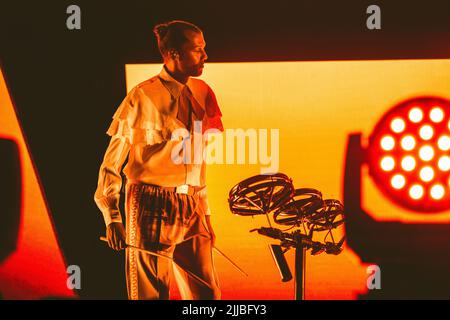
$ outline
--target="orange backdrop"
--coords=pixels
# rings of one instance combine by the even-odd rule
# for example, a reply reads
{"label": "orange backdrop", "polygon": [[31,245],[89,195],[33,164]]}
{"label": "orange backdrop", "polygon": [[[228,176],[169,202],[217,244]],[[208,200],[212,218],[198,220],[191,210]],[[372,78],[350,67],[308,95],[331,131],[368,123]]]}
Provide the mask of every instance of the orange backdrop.
{"label": "orange backdrop", "polygon": [[[436,95],[450,98],[450,60],[388,60],[382,61],[273,62],[255,63],[208,63],[201,78],[207,82],[216,93],[223,115],[225,128],[278,128],[280,136],[279,170],[292,178],[296,187],[311,187],[321,190],[325,198],[342,199],[343,162],[347,136],[352,132],[361,132],[367,137],[380,117],[398,102],[419,95]],[[248,278],[242,276],[220,256],[215,256],[224,299],[292,299],[294,292],[293,281],[282,284],[267,245],[275,242],[248,231],[254,228],[268,225],[264,217],[244,217],[232,215],[229,210],[227,200],[229,190],[238,182],[250,176],[260,173],[260,165],[216,164],[208,166],[209,199],[213,214],[213,220],[218,238],[217,245],[250,274]],[[329,256],[325,254],[314,256],[307,255],[306,299],[354,299],[358,294],[366,291],[366,268],[352,250],[347,247],[340,256]],[[430,216],[412,213],[400,208],[385,198],[376,188],[369,177],[363,176],[363,199],[365,207],[379,220],[394,220],[406,222],[449,222],[450,211]],[[161,64],[130,64],[125,66],[126,70],[127,90],[161,71]],[[292,249],[286,256],[293,272],[293,254]]]}

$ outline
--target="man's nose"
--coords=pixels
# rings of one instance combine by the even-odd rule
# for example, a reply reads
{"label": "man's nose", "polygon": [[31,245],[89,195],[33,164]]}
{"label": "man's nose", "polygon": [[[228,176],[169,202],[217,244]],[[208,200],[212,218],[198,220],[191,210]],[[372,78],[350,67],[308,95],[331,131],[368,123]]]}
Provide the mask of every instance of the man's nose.
{"label": "man's nose", "polygon": [[203,61],[206,61],[208,58],[208,54],[207,56],[206,51],[204,51],[203,54]]}

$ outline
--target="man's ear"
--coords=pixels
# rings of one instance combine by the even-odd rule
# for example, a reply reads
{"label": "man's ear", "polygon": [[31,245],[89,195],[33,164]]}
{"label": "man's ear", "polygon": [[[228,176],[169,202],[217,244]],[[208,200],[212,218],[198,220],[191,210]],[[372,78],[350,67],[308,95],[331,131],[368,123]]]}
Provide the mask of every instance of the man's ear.
{"label": "man's ear", "polygon": [[172,49],[172,50],[169,51],[170,58],[174,60],[180,59],[179,58],[180,56],[178,52],[177,51]]}

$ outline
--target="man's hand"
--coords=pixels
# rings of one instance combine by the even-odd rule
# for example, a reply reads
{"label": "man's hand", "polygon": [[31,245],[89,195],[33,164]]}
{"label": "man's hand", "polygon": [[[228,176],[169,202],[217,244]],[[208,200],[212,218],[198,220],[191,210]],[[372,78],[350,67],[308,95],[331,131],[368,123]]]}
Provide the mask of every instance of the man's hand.
{"label": "man's hand", "polygon": [[109,247],[110,247],[115,250],[121,250],[125,248],[126,240],[126,234],[124,226],[121,222],[113,222],[108,225],[106,232],[107,238],[107,239]]}
{"label": "man's hand", "polygon": [[211,243],[212,247],[214,247],[216,238],[216,236],[213,229],[210,218],[210,215],[206,215],[205,217],[207,226],[211,237]]}

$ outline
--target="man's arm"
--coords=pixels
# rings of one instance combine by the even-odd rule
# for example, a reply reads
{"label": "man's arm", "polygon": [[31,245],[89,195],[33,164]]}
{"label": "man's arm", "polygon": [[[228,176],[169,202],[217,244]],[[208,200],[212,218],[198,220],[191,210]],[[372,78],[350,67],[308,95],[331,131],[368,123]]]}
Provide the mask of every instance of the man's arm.
{"label": "man's arm", "polygon": [[120,191],[122,184],[122,180],[120,172],[130,149],[129,145],[125,138],[117,135],[111,137],[111,140],[105,153],[103,161],[99,171],[98,185],[94,197],[96,203],[103,215],[107,230],[106,232],[109,246],[117,251],[125,247],[125,232],[119,208]]}
{"label": "man's arm", "polygon": [[[207,94],[205,100],[206,115],[208,118],[208,130],[215,129],[214,132],[223,132],[224,128],[221,119],[222,114],[219,107],[216,97],[212,89],[205,83],[207,90]],[[212,243],[213,247],[216,239],[216,237],[211,222],[211,212],[208,201],[207,196],[207,186],[201,191],[200,198],[200,204],[203,208],[206,216],[206,223],[211,236]],[[203,162],[201,173],[201,185],[206,185],[206,164],[207,163]],[[204,149],[206,149],[208,144],[209,138],[205,139]]]}
{"label": "man's arm", "polygon": [[211,243],[213,247],[214,247],[216,239],[216,236],[213,228],[211,222],[211,215],[207,215],[206,217],[206,221],[209,233],[210,233],[211,237]]}
{"label": "man's arm", "polygon": [[[199,192],[199,205],[202,209],[202,210],[205,214],[205,219],[207,226],[209,232],[211,236],[212,245],[214,246],[215,240],[216,240],[216,236],[211,222],[211,210],[209,206],[208,197],[208,195],[206,183],[206,164],[204,161],[202,164],[201,171],[201,175],[200,179],[201,185],[206,186],[201,190]],[[205,147],[207,144],[207,142],[205,142]]]}
{"label": "man's arm", "polygon": [[205,219],[209,233],[210,233],[212,242],[212,245],[214,245],[216,237],[211,222],[211,211],[209,207],[208,199],[207,194],[207,187],[205,186],[199,193],[199,205],[205,213]]}

